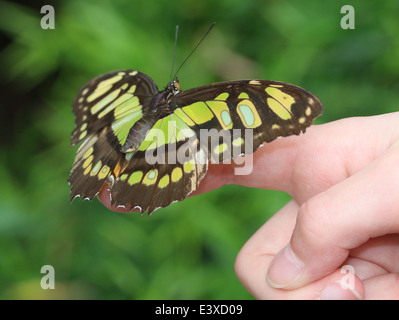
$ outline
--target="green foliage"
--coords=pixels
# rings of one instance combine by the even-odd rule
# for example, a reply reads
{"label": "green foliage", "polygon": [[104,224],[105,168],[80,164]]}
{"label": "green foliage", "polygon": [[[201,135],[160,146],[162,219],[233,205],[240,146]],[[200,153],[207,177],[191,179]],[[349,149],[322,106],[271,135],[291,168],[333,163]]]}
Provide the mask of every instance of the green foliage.
{"label": "green foliage", "polygon": [[[71,104],[80,87],[90,79],[100,74],[123,68],[137,69],[150,75],[162,88],[169,80],[172,57],[175,25],[180,26],[177,54],[177,65],[185,58],[213,21],[218,22],[210,36],[178,74],[183,89],[223,80],[256,78],[278,80],[299,85],[316,94],[325,105],[325,113],[318,122],[327,122],[346,117],[379,114],[398,110],[399,80],[398,2],[394,0],[353,2],[341,1],[245,1],[239,0],[161,1],[86,1],[71,0],[50,3],[55,7],[55,30],[40,29],[40,6],[49,3],[20,5],[13,2],[0,1],[0,31],[7,42],[0,52],[2,128],[0,163],[0,299],[57,298],[150,299],[251,299],[250,295],[239,283],[234,273],[234,259],[242,245],[268,218],[289,200],[289,196],[276,191],[256,190],[235,186],[227,186],[207,194],[190,198],[158,211],[150,217],[109,212],[96,199],[92,203],[77,201],[69,203],[69,187],[66,182],[76,150],[69,146],[70,134],[74,126]],[[55,267],[56,290],[43,291],[40,286],[40,268],[47,263]],[[345,4],[353,4],[356,14],[356,30],[342,30],[340,8]]]}

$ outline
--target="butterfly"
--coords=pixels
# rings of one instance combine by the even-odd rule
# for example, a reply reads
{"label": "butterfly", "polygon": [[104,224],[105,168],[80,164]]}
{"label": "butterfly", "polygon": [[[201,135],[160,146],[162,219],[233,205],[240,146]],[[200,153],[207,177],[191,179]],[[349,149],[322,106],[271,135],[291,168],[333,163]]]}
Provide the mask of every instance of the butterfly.
{"label": "butterfly", "polygon": [[[73,102],[76,126],[72,133],[71,144],[75,146],[81,143],[75,158],[68,181],[71,187],[71,200],[77,197],[92,200],[107,183],[110,193],[111,205],[150,214],[155,210],[184,199],[197,188],[207,171],[209,161],[216,163],[228,161],[242,155],[253,153],[260,146],[277,138],[304,132],[324,110],[319,98],[299,87],[282,82],[263,80],[241,80],[216,83],[182,91],[176,74],[213,28],[214,23],[173,75],[173,59],[171,80],[161,92],[149,76],[136,70],[119,70],[96,77],[83,86]],[[179,30],[176,26],[175,49]]]}
{"label": "butterfly", "polygon": [[73,111],[76,118],[76,126],[72,133],[71,144],[75,146],[81,143],[76,155],[68,181],[71,187],[71,200],[77,197],[92,200],[106,183],[110,190],[111,204],[131,210],[138,209],[149,214],[155,210],[184,199],[197,188],[207,171],[209,161],[231,160],[234,156],[252,153],[262,145],[275,139],[304,132],[323,111],[322,103],[316,96],[297,86],[282,82],[265,80],[242,80],[214,83],[183,91],[177,78],[171,80],[161,92],[154,81],[147,75],[139,71],[126,69],[112,72],[96,77],[83,86],[73,103]]}

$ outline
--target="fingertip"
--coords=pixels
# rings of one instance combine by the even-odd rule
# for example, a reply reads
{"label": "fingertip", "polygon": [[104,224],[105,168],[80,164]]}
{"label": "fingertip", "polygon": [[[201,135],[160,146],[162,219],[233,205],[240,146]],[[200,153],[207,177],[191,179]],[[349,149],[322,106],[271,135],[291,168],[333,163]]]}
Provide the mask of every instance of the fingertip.
{"label": "fingertip", "polygon": [[274,288],[289,288],[293,285],[295,285],[299,277],[301,276],[304,265],[302,261],[295,255],[289,243],[288,245],[275,256],[270,265],[268,270],[266,279],[269,285]]}
{"label": "fingertip", "polygon": [[129,208],[121,207],[115,207],[117,206],[111,204],[111,195],[109,187],[107,183],[105,183],[101,189],[97,197],[98,197],[99,201],[107,208],[115,212],[119,212],[123,213],[130,212]]}
{"label": "fingertip", "polygon": [[232,184],[233,180],[233,173],[234,167],[230,164],[215,164],[209,163],[207,173],[203,179],[200,183],[199,188],[191,193],[190,196],[193,196],[202,194],[219,188],[223,186],[228,184]]}
{"label": "fingertip", "polygon": [[329,282],[320,293],[318,300],[363,300],[365,295],[365,291],[363,283],[355,274],[354,271],[348,271],[346,267],[351,267],[349,266],[344,266],[338,271],[336,271]]}

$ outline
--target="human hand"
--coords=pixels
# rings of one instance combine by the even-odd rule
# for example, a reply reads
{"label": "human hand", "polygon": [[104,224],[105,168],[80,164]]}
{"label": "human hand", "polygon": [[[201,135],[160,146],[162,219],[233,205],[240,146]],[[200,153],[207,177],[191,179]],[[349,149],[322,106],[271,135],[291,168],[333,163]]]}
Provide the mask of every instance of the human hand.
{"label": "human hand", "polygon": [[[211,190],[226,184],[236,184],[250,187],[280,190],[288,193],[294,198],[264,224],[243,247],[237,258],[235,268],[240,280],[250,293],[259,299],[358,299],[399,298],[399,166],[399,112],[385,115],[363,118],[350,118],[308,128],[306,134],[279,139],[267,144],[255,153],[252,174],[245,176],[234,175],[234,165],[211,165],[207,175],[202,182],[197,194]],[[355,273],[351,289],[343,289],[342,280],[347,275],[340,272],[343,265],[350,265]],[[110,209],[109,194],[104,187],[98,198]]]}

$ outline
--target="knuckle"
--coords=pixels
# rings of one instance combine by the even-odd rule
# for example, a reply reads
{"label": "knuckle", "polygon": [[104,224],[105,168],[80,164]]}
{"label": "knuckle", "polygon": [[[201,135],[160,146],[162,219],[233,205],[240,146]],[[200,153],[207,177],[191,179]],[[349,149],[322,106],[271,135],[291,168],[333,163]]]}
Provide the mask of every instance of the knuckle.
{"label": "knuckle", "polygon": [[307,200],[299,209],[296,227],[298,232],[304,241],[311,244],[313,246],[318,243],[323,243],[327,237],[332,227],[331,218],[330,201],[327,193],[323,192],[316,196]]}

